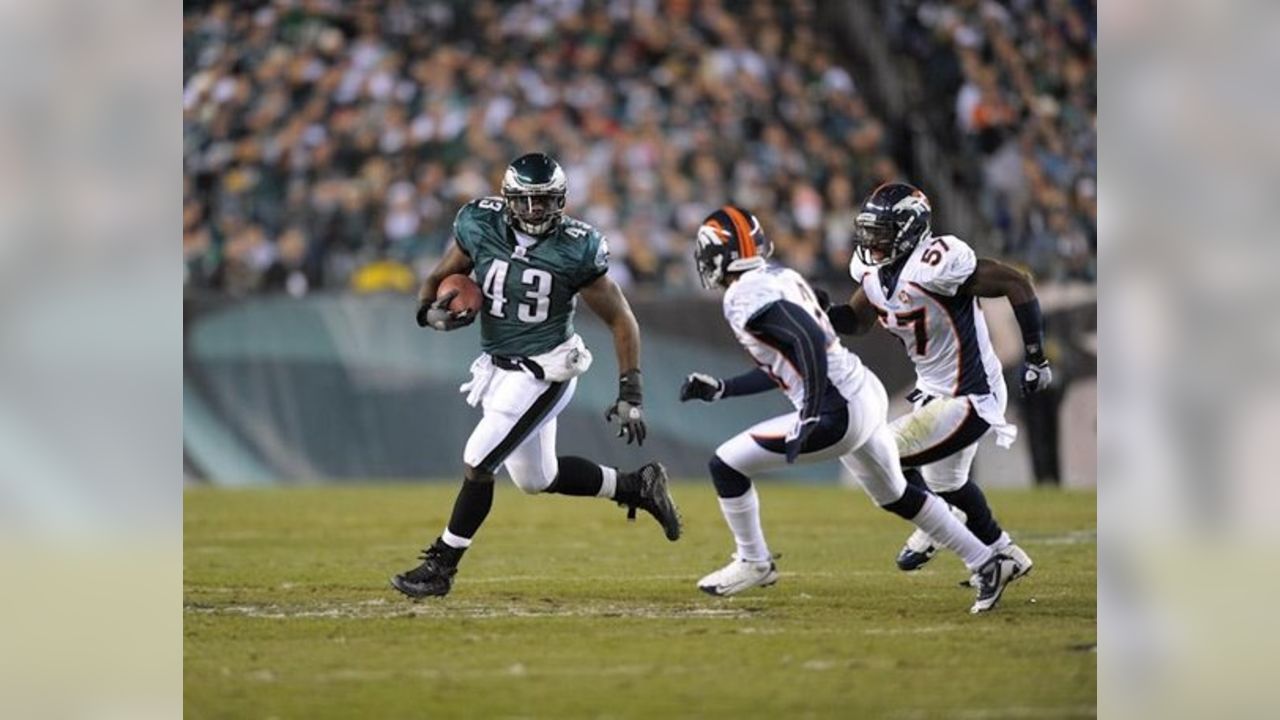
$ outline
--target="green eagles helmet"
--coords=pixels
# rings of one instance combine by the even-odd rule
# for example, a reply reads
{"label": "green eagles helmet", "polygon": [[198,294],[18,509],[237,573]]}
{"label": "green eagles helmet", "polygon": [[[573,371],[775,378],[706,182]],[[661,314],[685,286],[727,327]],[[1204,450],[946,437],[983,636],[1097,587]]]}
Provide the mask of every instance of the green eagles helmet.
{"label": "green eagles helmet", "polygon": [[518,230],[536,237],[545,236],[556,228],[564,212],[567,184],[566,176],[560,165],[551,157],[542,153],[529,153],[518,158],[507,168],[502,185],[502,192],[511,224]]}

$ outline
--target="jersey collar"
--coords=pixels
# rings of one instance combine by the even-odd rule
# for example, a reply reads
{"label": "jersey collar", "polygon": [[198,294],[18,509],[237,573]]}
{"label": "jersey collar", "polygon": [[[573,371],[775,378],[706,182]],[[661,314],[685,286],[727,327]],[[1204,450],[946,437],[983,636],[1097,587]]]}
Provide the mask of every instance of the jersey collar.
{"label": "jersey collar", "polygon": [[926,235],[919,240],[910,252],[896,259],[893,263],[879,268],[878,275],[882,288],[886,297],[891,297],[895,293],[901,272],[905,267],[921,250],[931,239],[931,235]]}
{"label": "jersey collar", "polygon": [[880,267],[878,271],[878,278],[882,287],[885,297],[892,297],[896,289],[900,275],[905,266],[914,252],[914,247],[913,252],[900,257],[890,264]]}

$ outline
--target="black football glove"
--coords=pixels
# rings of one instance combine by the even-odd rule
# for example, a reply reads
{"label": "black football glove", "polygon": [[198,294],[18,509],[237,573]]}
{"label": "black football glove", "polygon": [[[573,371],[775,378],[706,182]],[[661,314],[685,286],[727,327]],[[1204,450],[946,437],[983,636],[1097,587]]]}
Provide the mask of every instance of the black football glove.
{"label": "black football glove", "polygon": [[680,398],[681,402],[697,399],[706,402],[712,402],[720,399],[723,395],[725,388],[723,381],[709,375],[701,373],[691,373],[685,380],[680,391]]}
{"label": "black football glove", "polygon": [[635,443],[642,445],[647,432],[642,407],[641,372],[637,369],[629,371],[620,377],[618,399],[606,411],[605,418],[607,422],[613,422],[615,417],[619,423],[618,437],[626,437],[627,444]]}
{"label": "black football glove", "polygon": [[1022,375],[1020,381],[1021,390],[1024,398],[1042,391],[1051,386],[1053,378],[1052,370],[1048,361],[1042,357],[1029,357],[1023,362]]}
{"label": "black football glove", "polygon": [[818,423],[818,417],[811,417],[807,418],[800,418],[793,429],[787,435],[785,444],[786,464],[792,464],[797,459],[805,442],[816,428]]}
{"label": "black football glove", "polygon": [[416,315],[417,324],[421,327],[429,327],[441,331],[448,331],[469,325],[476,319],[476,313],[470,310],[459,313],[451,312],[448,308],[450,303],[459,292],[455,289],[438,298],[432,302],[421,302]]}
{"label": "black football glove", "polygon": [[832,305],[829,294],[824,290],[820,288],[813,288],[815,296],[821,310],[825,313],[830,309]]}

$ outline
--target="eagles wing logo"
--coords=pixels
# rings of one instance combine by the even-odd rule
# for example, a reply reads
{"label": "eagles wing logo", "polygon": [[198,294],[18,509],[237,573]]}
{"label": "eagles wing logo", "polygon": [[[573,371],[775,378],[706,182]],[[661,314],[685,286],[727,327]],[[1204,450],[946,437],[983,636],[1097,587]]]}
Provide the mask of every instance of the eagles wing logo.
{"label": "eagles wing logo", "polygon": [[597,268],[607,268],[610,256],[610,252],[607,238],[602,237],[599,244],[594,261]]}

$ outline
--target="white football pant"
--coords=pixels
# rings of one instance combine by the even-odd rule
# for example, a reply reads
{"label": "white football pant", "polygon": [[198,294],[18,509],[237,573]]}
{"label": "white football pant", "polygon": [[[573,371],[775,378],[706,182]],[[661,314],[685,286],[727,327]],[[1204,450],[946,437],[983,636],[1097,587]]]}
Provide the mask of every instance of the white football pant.
{"label": "white football pant", "polygon": [[534,494],[544,491],[559,473],[556,452],[556,417],[569,403],[576,388],[577,378],[558,383],[538,379],[524,371],[511,371],[495,368],[493,377],[486,389],[481,401],[484,414],[466,443],[462,460],[469,466],[494,473],[504,464],[514,484],[526,493]]}
{"label": "white football pant", "polygon": [[[868,372],[859,392],[847,402],[847,420],[842,427],[837,426],[830,413],[824,415],[820,425],[809,438],[807,450],[798,456],[795,464],[808,464],[838,458],[850,469],[876,504],[882,506],[900,499],[905,491],[906,483],[900,467],[897,448],[886,420],[888,403],[885,389],[877,377]],[[799,420],[797,411],[763,421],[723,443],[716,451],[716,456],[728,466],[748,477],[758,473],[785,467],[785,438]]]}
{"label": "white football pant", "polygon": [[980,439],[990,431],[991,426],[981,418],[968,397],[938,397],[924,396],[915,402],[912,412],[895,419],[890,425],[894,434],[903,467],[918,467],[929,488],[938,493],[956,490],[967,483]]}

